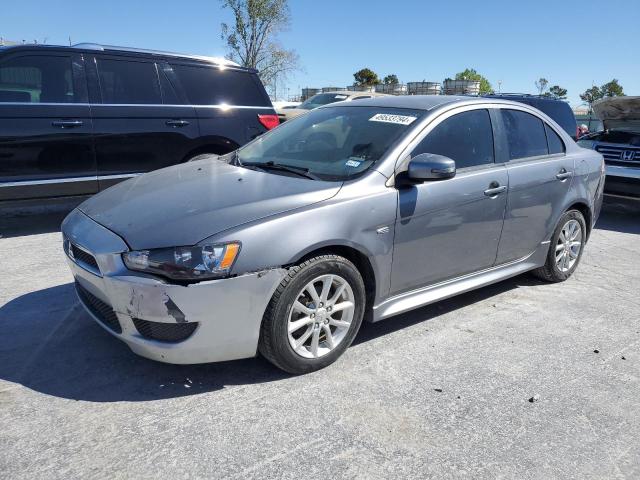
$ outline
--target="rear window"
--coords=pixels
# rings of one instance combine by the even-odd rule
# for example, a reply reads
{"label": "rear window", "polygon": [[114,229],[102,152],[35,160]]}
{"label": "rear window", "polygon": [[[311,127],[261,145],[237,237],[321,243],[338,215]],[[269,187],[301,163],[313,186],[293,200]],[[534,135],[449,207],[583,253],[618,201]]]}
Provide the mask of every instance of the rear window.
{"label": "rear window", "polygon": [[162,104],[159,83],[156,68],[154,63],[128,61],[105,59],[98,59],[97,62],[102,102],[106,104]]}
{"label": "rear window", "polygon": [[193,66],[174,64],[172,66],[180,83],[185,91],[188,101],[194,105],[215,105],[260,106],[271,107],[270,102],[259,80],[255,74],[244,71],[205,66]]}
{"label": "rear window", "polygon": [[507,139],[508,155],[509,160],[539,156],[548,154],[547,140],[543,123],[540,119],[528,113],[516,110],[504,109],[500,110],[503,120]]}
{"label": "rear window", "polygon": [[564,143],[555,131],[545,123],[545,131],[546,133],[549,152],[550,154],[565,153],[565,148]]}

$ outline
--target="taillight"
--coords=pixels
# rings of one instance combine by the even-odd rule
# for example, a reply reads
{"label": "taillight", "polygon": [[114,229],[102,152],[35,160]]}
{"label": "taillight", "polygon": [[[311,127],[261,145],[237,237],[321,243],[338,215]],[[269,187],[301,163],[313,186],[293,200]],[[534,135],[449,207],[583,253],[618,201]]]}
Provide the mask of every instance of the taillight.
{"label": "taillight", "polygon": [[268,130],[271,130],[279,125],[279,120],[278,115],[274,114],[259,114],[258,117],[259,122]]}

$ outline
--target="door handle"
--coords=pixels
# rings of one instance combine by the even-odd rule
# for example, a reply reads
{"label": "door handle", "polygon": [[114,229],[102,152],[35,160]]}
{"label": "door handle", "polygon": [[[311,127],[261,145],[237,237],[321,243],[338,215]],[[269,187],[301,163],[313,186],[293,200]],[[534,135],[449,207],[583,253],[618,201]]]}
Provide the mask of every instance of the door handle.
{"label": "door handle", "polygon": [[175,127],[181,127],[188,126],[189,122],[185,120],[168,120],[164,123],[168,126]]}
{"label": "door handle", "polygon": [[490,188],[484,191],[484,195],[492,197],[500,194],[506,192],[507,188],[505,185],[501,186],[495,182],[493,182],[490,186]]}
{"label": "door handle", "polygon": [[52,126],[62,128],[72,128],[79,127],[83,125],[83,122],[79,120],[60,120],[56,121],[52,121],[51,124]]}
{"label": "door handle", "polygon": [[571,177],[572,176],[572,172],[568,171],[564,168],[563,167],[557,175],[556,173],[556,178],[559,180],[563,181]]}

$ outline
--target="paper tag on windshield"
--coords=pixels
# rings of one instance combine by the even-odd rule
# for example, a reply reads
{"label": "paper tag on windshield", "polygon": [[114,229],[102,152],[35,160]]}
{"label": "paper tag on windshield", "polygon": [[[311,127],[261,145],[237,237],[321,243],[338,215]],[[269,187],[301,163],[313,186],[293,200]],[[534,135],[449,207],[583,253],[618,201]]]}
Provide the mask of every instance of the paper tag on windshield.
{"label": "paper tag on windshield", "polygon": [[359,167],[362,162],[355,160],[351,160],[346,161],[345,165],[348,167]]}
{"label": "paper tag on windshield", "polygon": [[387,114],[379,113],[370,118],[369,121],[372,121],[405,125],[409,125],[416,120],[417,117],[401,115],[391,114]]}

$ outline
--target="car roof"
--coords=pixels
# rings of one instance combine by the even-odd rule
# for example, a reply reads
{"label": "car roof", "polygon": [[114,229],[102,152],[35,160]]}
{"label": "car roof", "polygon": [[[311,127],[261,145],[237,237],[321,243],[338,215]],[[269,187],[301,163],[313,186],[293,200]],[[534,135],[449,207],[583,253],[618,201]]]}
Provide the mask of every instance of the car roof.
{"label": "car roof", "polygon": [[331,94],[336,95],[336,94],[343,95],[351,97],[352,96],[364,95],[377,96],[388,96],[382,93],[376,92],[365,91],[343,90],[332,90],[334,91],[319,92],[315,95]]}
{"label": "car roof", "polygon": [[456,96],[442,95],[410,95],[396,96],[388,95],[386,96],[377,96],[359,100],[356,102],[330,104],[319,108],[325,108],[338,105],[347,105],[355,107],[366,106],[393,108],[400,108],[424,110],[431,110],[445,104],[456,103],[498,103],[517,104],[517,102],[513,102],[489,99],[481,97]]}
{"label": "car roof", "polygon": [[201,61],[218,65],[230,66],[236,68],[243,68],[237,63],[222,57],[214,57],[188,54],[128,47],[104,45],[89,43],[80,43],[70,46],[29,44],[11,45],[0,47],[0,51],[5,52],[12,51],[55,50],[60,50],[86,52],[96,52],[146,56],[152,56],[166,58],[174,58]]}

